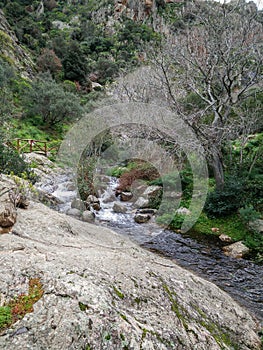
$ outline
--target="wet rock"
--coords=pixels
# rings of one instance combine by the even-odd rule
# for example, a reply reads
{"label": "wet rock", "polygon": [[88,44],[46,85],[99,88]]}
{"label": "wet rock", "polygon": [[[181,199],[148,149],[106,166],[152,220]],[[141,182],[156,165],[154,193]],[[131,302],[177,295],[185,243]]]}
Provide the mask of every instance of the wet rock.
{"label": "wet rock", "polygon": [[94,223],[95,219],[95,214],[93,212],[89,211],[88,212],[87,210],[83,212],[82,215],[82,219],[84,222],[93,223]]}
{"label": "wet rock", "polygon": [[79,209],[77,210],[82,211],[86,210],[86,206],[84,202],[80,199],[76,198],[71,202],[71,208],[74,209]]}
{"label": "wet rock", "polygon": [[120,196],[121,201],[126,201],[124,202],[131,200],[133,196],[134,195],[130,192],[122,192],[121,191]]}
{"label": "wet rock", "polygon": [[149,188],[148,186],[144,192],[143,191],[143,196],[145,196],[149,198],[152,198],[156,196],[160,195],[160,194],[162,191],[162,187],[160,186],[149,186]]}
{"label": "wet rock", "polygon": [[135,222],[139,223],[139,224],[148,222],[151,219],[152,215],[148,214],[136,213],[134,217]]}
{"label": "wet rock", "polygon": [[245,256],[245,255],[249,253],[250,249],[246,246],[240,241],[232,244],[228,246],[223,247],[223,252],[224,250],[225,255],[235,258],[241,258]]}
{"label": "wet rock", "polygon": [[81,216],[81,212],[80,210],[75,208],[70,208],[72,209],[67,210],[66,214],[67,212],[67,216],[68,215],[78,218],[82,217]]}
{"label": "wet rock", "polygon": [[114,194],[113,193],[111,194],[108,193],[107,195],[103,196],[103,203],[107,204],[108,203],[114,202],[116,198]]}
{"label": "wet rock", "polygon": [[91,207],[96,211],[99,211],[101,208],[100,203],[94,203],[92,205],[91,203]]}
{"label": "wet rock", "polygon": [[93,203],[91,204],[96,203],[100,203],[99,199],[97,197],[93,195],[89,195],[87,198],[86,202],[89,203]]}
{"label": "wet rock", "polygon": [[115,202],[113,206],[113,211],[116,213],[125,213],[127,212],[127,208],[123,205],[119,203]]}
{"label": "wet rock", "polygon": [[16,210],[12,204],[6,204],[0,213],[0,227],[4,228],[8,228],[13,226],[16,222],[17,217],[17,213]]}
{"label": "wet rock", "polygon": [[139,197],[135,203],[134,202],[134,207],[137,208],[147,208],[149,205],[149,199],[143,197]]}
{"label": "wet rock", "polygon": [[144,209],[140,209],[136,212],[139,213],[144,214],[148,214],[152,215],[156,214],[157,210],[158,209],[146,208],[142,208]]}
{"label": "wet rock", "polygon": [[189,209],[182,207],[180,207],[180,208],[176,210],[176,214],[177,214],[181,215],[179,214],[186,215],[191,215],[191,211]]}
{"label": "wet rock", "polygon": [[74,183],[70,182],[69,182],[65,184],[65,189],[68,191],[75,191],[76,189],[76,187]]}
{"label": "wet rock", "polygon": [[100,200],[95,196],[91,195],[89,195],[85,203],[86,203],[86,207],[88,210],[92,209],[96,211],[99,211],[101,208],[100,204]]}
{"label": "wet rock", "polygon": [[222,242],[226,242],[231,243],[233,241],[231,237],[225,234],[221,234],[219,237],[219,238]]}

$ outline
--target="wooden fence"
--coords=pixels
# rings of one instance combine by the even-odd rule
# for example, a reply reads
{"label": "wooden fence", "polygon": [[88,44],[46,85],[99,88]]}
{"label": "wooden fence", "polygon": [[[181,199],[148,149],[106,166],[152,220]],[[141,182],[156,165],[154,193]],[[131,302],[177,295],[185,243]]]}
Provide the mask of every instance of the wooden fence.
{"label": "wooden fence", "polygon": [[44,141],[31,139],[22,139],[18,138],[8,143],[8,146],[10,146],[17,150],[18,153],[30,153],[34,152],[37,153],[47,156],[49,152],[53,150],[57,150],[57,147],[48,147],[48,141]]}

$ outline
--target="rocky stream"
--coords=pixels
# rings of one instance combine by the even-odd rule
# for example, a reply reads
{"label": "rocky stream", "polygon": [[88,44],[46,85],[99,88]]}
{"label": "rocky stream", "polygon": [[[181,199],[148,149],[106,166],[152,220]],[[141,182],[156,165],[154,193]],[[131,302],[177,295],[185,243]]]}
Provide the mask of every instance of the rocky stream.
{"label": "rocky stream", "polygon": [[[240,305],[245,307],[263,323],[263,267],[252,262],[246,259],[238,259],[229,257],[224,254],[222,248],[227,244],[219,240],[217,236],[210,236],[197,234],[194,232],[188,232],[183,234],[164,229],[155,223],[153,218],[146,223],[136,223],[134,219],[134,214],[136,210],[131,201],[124,202],[114,196],[117,180],[116,178],[103,176],[103,188],[99,191],[100,211],[94,211],[95,217],[94,224],[108,227],[121,234],[127,236],[133,241],[141,246],[154,252],[159,255],[163,255],[175,260],[177,264],[214,283],[233,297]],[[42,189],[57,197],[61,202],[57,207],[57,210],[64,212],[70,211],[72,201],[77,196],[72,182],[73,180],[68,174],[64,174],[55,178],[55,182],[46,182]],[[122,210],[115,210],[114,207],[117,204],[121,205]]]}

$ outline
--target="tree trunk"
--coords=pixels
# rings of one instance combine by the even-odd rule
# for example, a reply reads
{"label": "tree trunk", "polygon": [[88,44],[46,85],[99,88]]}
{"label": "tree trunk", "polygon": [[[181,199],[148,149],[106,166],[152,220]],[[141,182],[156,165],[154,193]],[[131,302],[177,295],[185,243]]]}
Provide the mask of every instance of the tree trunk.
{"label": "tree trunk", "polygon": [[222,158],[219,153],[219,152],[215,150],[212,155],[212,160],[211,164],[214,175],[214,176],[216,183],[216,187],[217,189],[222,190],[224,186],[224,178],[223,163]]}

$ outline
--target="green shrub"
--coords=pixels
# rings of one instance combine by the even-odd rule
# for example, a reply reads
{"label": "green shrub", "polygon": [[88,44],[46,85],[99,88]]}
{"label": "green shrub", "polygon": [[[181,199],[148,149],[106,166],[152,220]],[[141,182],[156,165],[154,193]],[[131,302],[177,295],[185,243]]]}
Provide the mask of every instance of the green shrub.
{"label": "green shrub", "polygon": [[1,306],[0,309],[0,329],[4,329],[6,327],[11,324],[12,320],[11,308],[8,306]]}
{"label": "green shrub", "polygon": [[220,217],[230,215],[234,213],[243,206],[245,200],[244,195],[244,183],[242,180],[238,180],[234,178],[227,179],[223,190],[216,189],[208,195],[204,209],[208,216],[212,218],[215,217]]}
{"label": "green shrub", "polygon": [[130,171],[125,167],[118,166],[118,167],[109,168],[106,173],[109,176],[117,177],[118,178],[123,174],[128,171]]}
{"label": "green shrub", "polygon": [[35,176],[32,172],[29,166],[24,160],[22,156],[20,155],[14,150],[10,148],[5,146],[0,141],[0,173],[9,174],[13,174],[19,176],[26,176],[28,180],[30,180],[33,184],[36,180]]}
{"label": "green shrub", "polygon": [[259,213],[255,210],[253,206],[250,205],[240,209],[239,212],[241,218],[245,224],[247,224],[251,221],[254,221],[260,218],[260,213]]}
{"label": "green shrub", "polygon": [[256,210],[262,213],[263,213],[263,176],[262,174],[258,174],[253,177],[254,178],[249,178],[246,180],[245,187],[244,191],[245,191],[246,202],[247,204],[251,204]]}

